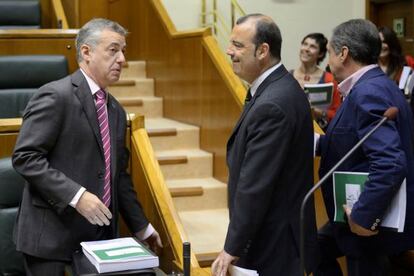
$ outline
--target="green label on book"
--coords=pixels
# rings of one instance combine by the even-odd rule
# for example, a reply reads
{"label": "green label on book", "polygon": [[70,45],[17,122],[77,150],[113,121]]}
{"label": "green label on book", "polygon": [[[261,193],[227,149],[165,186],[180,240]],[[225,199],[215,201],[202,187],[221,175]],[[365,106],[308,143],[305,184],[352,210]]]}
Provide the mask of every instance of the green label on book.
{"label": "green label on book", "polygon": [[124,247],[119,247],[107,249],[95,250],[93,251],[100,259],[105,261],[108,260],[119,260],[132,258],[137,257],[153,256],[143,247],[139,246],[126,246]]}

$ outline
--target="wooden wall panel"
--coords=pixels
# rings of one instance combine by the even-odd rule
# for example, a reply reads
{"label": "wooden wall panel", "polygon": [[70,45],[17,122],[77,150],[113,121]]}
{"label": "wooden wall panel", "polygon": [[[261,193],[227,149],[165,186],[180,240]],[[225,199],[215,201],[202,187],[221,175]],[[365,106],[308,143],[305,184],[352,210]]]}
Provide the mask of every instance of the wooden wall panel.
{"label": "wooden wall panel", "polygon": [[95,17],[99,17],[108,18],[108,16],[109,0],[100,0],[86,1],[83,0],[79,1],[79,28],[91,19]]}
{"label": "wooden wall panel", "polygon": [[400,0],[398,1],[393,1],[385,3],[373,3],[371,0],[368,5],[370,10],[368,18],[378,26],[386,26],[392,29],[393,27],[393,18],[404,18],[405,32],[405,36],[399,39],[402,47],[405,54],[414,55],[414,21],[413,17],[414,13],[414,1],[410,0]]}
{"label": "wooden wall panel", "polygon": [[50,28],[51,24],[52,17],[51,10],[51,0],[40,0],[41,12],[41,24],[42,28]]}
{"label": "wooden wall panel", "polygon": [[79,0],[63,0],[61,1],[68,21],[69,27],[70,28],[79,28]]}
{"label": "wooden wall panel", "polygon": [[11,156],[12,152],[13,152],[14,146],[16,142],[18,133],[16,132],[17,133],[10,132],[12,133],[0,133],[0,158]]}
{"label": "wooden wall panel", "polygon": [[70,72],[74,72],[77,68],[76,53],[74,42],[77,31],[75,30],[29,30],[25,31],[21,30],[20,31],[12,30],[0,30],[0,53],[3,55],[20,55],[43,54],[54,54],[63,55],[67,57]]}
{"label": "wooden wall panel", "polygon": [[147,15],[144,20],[142,26],[151,26],[151,33],[141,29],[140,34],[145,36],[139,38],[142,42],[139,46],[143,53],[142,58],[147,60],[147,72],[148,76],[155,79],[155,87],[156,95],[164,98],[164,116],[187,123],[199,126],[201,130],[200,136],[201,148],[212,153],[214,157],[214,177],[223,181],[227,182],[227,170],[225,160],[226,142],[236,121],[240,114],[241,110],[207,52],[203,48],[202,43],[203,35],[201,31],[197,34],[179,37],[175,37],[169,33],[168,27],[160,23],[159,14],[154,10],[152,5],[148,5],[145,11]]}
{"label": "wooden wall panel", "polygon": [[203,63],[204,65],[202,73],[201,99],[200,103],[201,107],[201,113],[200,117],[203,127],[201,130],[201,147],[206,150],[214,154],[214,176],[223,182],[227,182],[226,152],[224,147],[227,143],[227,141],[231,134],[232,130],[238,119],[241,111],[240,107],[237,105],[231,93],[223,82],[220,75],[217,71],[208,54],[203,49]]}

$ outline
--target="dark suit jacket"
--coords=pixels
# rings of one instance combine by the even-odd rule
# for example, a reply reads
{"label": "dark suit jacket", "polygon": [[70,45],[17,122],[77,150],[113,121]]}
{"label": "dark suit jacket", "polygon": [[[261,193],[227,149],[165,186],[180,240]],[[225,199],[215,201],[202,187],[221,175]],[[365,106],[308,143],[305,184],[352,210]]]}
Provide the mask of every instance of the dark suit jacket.
{"label": "dark suit jacket", "polygon": [[[354,206],[352,213],[353,220],[362,226],[369,229],[379,224],[393,196],[398,189],[403,179],[407,177],[407,201],[405,235],[381,230],[379,235],[369,238],[358,237],[350,232],[348,226],[344,224],[335,225],[335,235],[340,248],[348,255],[359,255],[366,250],[379,253],[396,253],[413,247],[414,221],[414,193],[413,124],[411,111],[403,95],[394,82],[390,80],[379,68],[374,68],[365,73],[356,83],[328,127],[326,135],[321,137],[320,144],[321,155],[320,176],[325,174],[367,133],[379,122],[383,114],[389,107],[394,106],[399,109],[398,115],[395,121],[389,121],[375,132],[344,164],[339,167],[337,171],[369,172],[369,179],[358,201]],[[331,178],[323,187],[323,194],[329,218],[333,220],[334,208]]]}
{"label": "dark suit jacket", "polygon": [[[299,214],[301,201],[308,190],[312,187],[313,179],[313,127],[309,103],[303,91],[297,82],[282,65],[268,76],[259,87],[249,104],[245,106],[242,114],[227,144],[227,160],[229,171],[228,192],[229,199],[230,222],[224,248],[229,254],[241,257],[237,264],[243,267],[258,270],[260,275],[301,275],[299,271]],[[307,241],[310,248],[316,243],[316,232],[313,202],[307,211]]]}
{"label": "dark suit jacket", "polygon": [[[13,166],[27,181],[24,191],[15,229],[15,239],[18,250],[31,255],[49,259],[68,260],[81,241],[94,240],[99,226],[92,225],[73,208],[68,204],[82,186],[102,199],[105,164],[103,151],[94,100],[86,80],[79,70],[73,74],[41,87],[28,104],[23,117],[23,122],[13,155]],[[111,191],[112,233],[117,234],[118,211],[120,212],[132,231],[136,232],[144,228],[148,223],[137,200],[130,178],[126,171],[128,160],[128,152],[125,147],[126,115],[119,103],[110,95],[107,103],[111,141],[111,165],[112,187]]]}

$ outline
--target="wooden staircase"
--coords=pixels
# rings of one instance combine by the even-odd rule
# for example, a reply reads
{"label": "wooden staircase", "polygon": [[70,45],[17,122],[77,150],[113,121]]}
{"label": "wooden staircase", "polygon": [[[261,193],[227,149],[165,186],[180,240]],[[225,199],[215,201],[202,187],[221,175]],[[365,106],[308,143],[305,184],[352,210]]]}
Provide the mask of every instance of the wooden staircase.
{"label": "wooden staircase", "polygon": [[145,125],[163,174],[174,202],[175,207],[197,258],[201,266],[209,266],[223,247],[228,224],[227,193],[226,184],[213,178],[213,155],[199,148],[199,128],[197,127],[163,117],[163,102],[162,98],[154,96],[154,80],[146,78],[145,62],[137,61],[131,61],[123,70],[120,81],[109,88],[110,93],[115,96],[124,107],[128,113],[141,114],[145,116]]}

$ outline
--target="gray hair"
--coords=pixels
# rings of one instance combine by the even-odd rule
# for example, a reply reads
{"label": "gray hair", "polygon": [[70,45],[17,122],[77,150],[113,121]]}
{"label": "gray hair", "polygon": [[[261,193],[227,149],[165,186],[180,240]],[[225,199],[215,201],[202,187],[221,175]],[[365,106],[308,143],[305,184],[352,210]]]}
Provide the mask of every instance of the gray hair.
{"label": "gray hair", "polygon": [[85,44],[89,45],[92,49],[99,43],[101,32],[104,30],[109,30],[117,33],[125,37],[128,33],[126,29],[116,22],[107,19],[99,18],[95,18],[86,23],[79,31],[77,35],[75,43],[76,49],[77,61],[80,62],[83,60],[81,53],[81,46]]}
{"label": "gray hair", "polygon": [[339,25],[334,29],[332,37],[330,41],[330,45],[336,54],[340,53],[342,47],[345,46],[349,49],[349,54],[353,60],[364,65],[372,64],[376,64],[381,50],[381,42],[377,28],[372,22],[364,19],[352,19]]}

